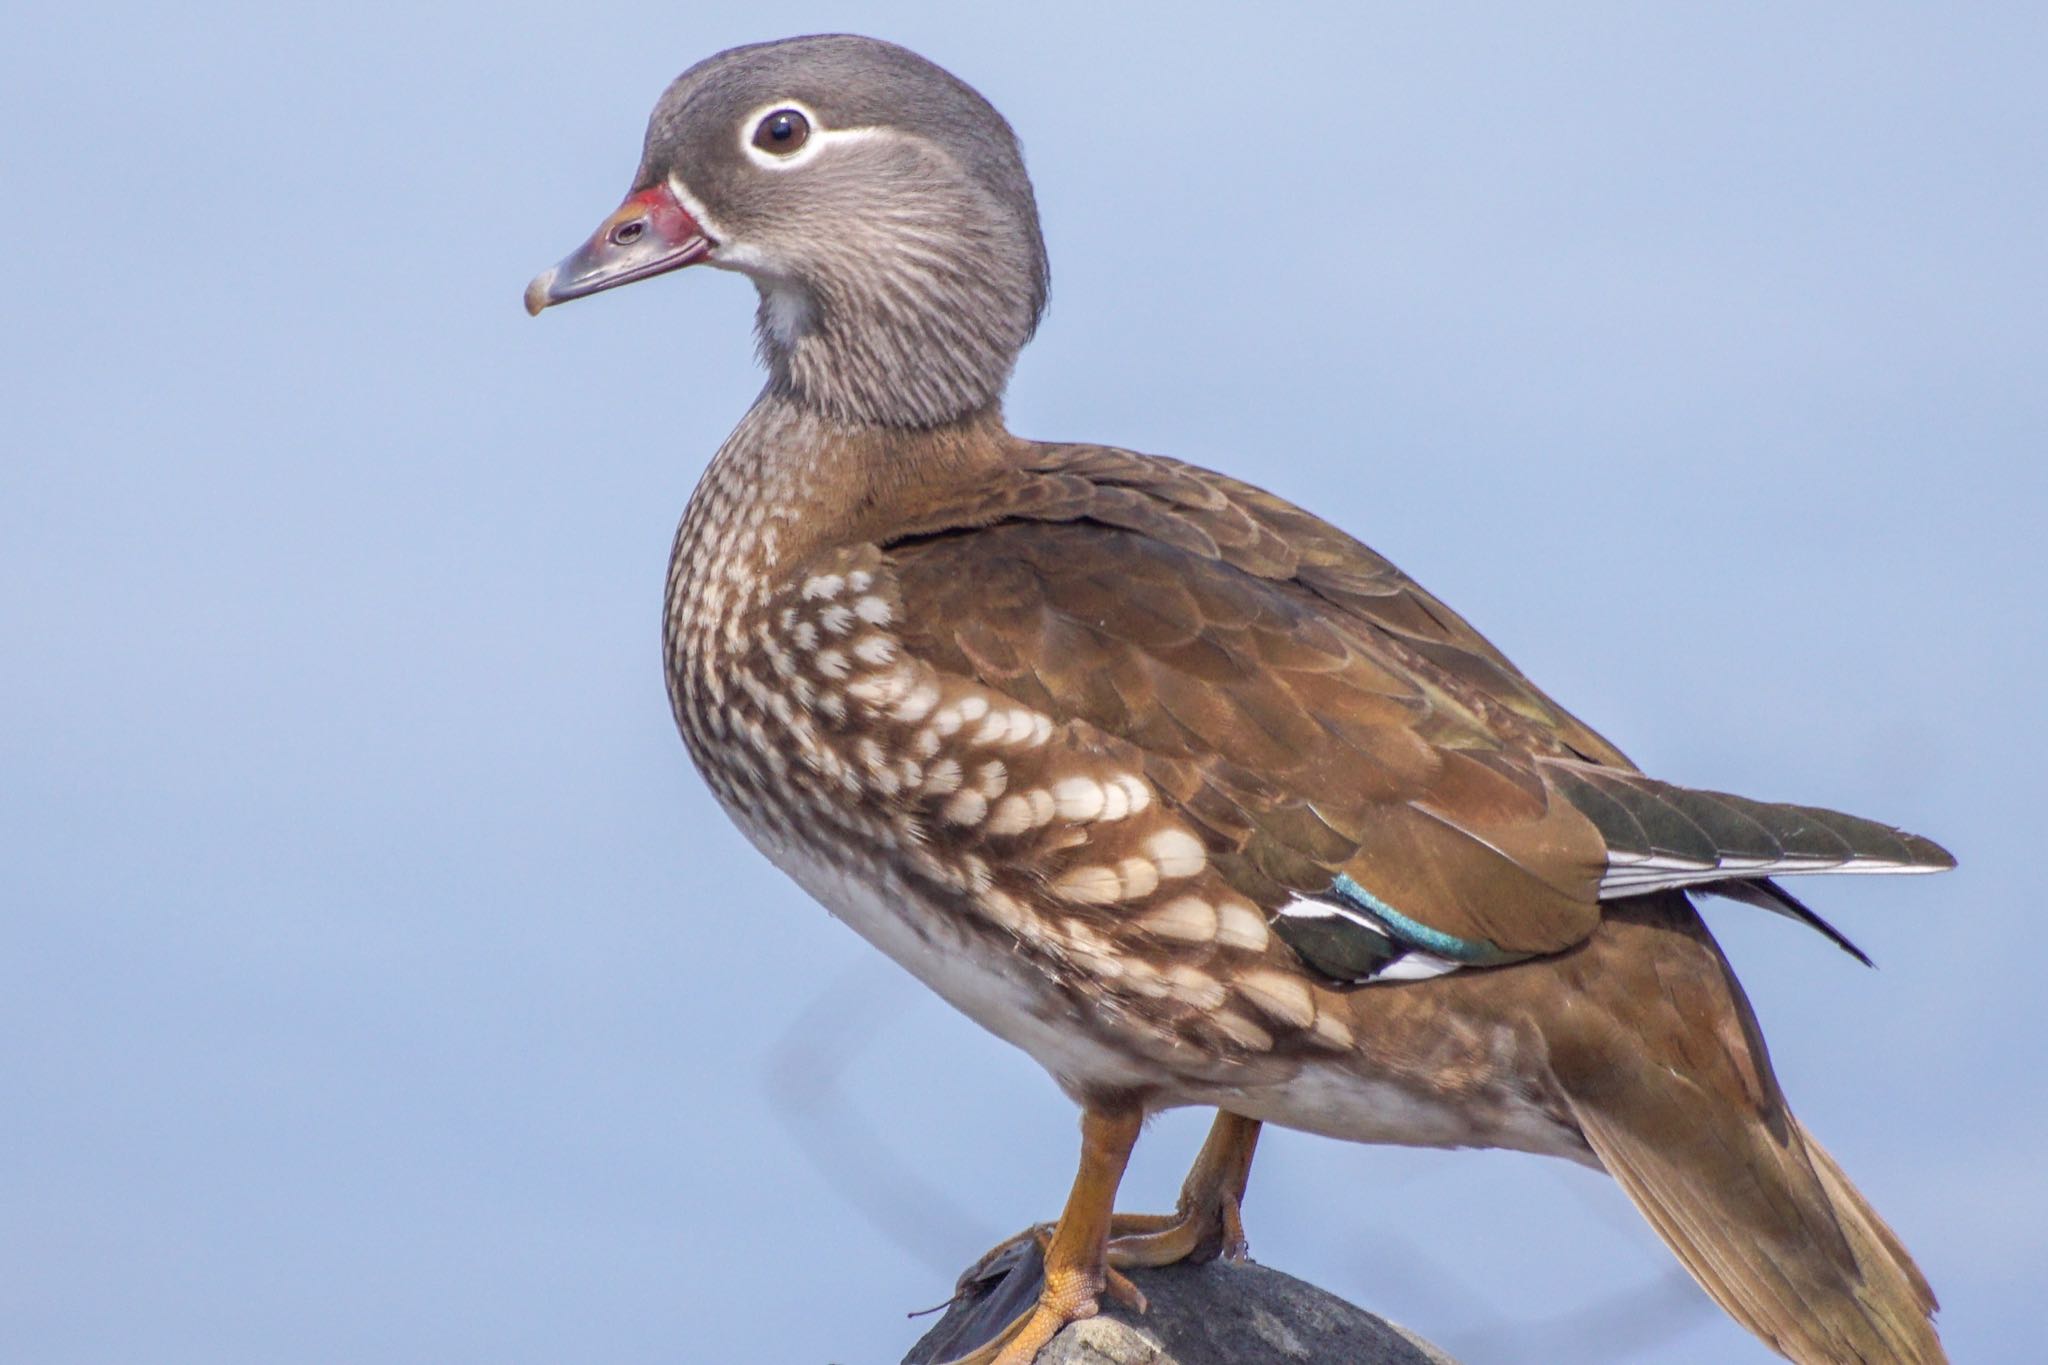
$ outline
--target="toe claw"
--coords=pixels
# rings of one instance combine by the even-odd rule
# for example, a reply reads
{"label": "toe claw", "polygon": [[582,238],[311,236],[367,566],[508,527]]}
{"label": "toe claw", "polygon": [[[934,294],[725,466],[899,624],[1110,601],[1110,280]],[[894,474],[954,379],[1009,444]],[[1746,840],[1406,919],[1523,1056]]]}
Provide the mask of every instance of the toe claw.
{"label": "toe claw", "polygon": [[1111,1266],[1104,1266],[1104,1293],[1132,1312],[1143,1315],[1149,1311],[1149,1303],[1143,1292],[1122,1272]]}

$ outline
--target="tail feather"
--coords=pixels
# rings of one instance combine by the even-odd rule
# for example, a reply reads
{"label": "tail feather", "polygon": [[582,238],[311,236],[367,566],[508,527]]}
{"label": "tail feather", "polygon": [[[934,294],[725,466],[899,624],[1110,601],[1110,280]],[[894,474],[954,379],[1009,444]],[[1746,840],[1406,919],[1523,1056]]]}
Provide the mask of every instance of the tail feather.
{"label": "tail feather", "polygon": [[[1881,1269],[1895,1271],[1904,1286],[1889,1286],[1885,1294],[1868,1302],[1874,1311],[1881,1303],[1894,1312],[1903,1306],[1907,1311],[1906,1320],[1898,1325],[1901,1337],[1909,1335],[1908,1327],[1922,1329],[1931,1340],[1934,1334],[1928,1320],[1940,1309],[1937,1295],[1894,1231],[1862,1196],[1827,1151],[1801,1127],[1809,1155],[1839,1217],[1854,1225],[1850,1232],[1851,1244],[1866,1247],[1874,1254],[1858,1256],[1860,1262],[1877,1264]],[[1932,1359],[1940,1359],[1938,1342]]]}
{"label": "tail feather", "polygon": [[1902,1244],[1784,1104],[1753,1016],[1717,947],[1682,895],[1668,893],[1618,905],[1575,965],[1579,991],[1567,1026],[1551,1034],[1553,1074],[1586,1142],[1690,1273],[1729,1314],[1784,1356],[1807,1365],[1939,1365],[1947,1360],[1931,1319],[1937,1307],[1933,1292]]}
{"label": "tail feather", "polygon": [[1818,1365],[1940,1365],[1947,1360],[1930,1318],[1938,1306],[1930,1286],[1896,1237],[1819,1145],[1795,1124],[1796,1142],[1776,1158],[1779,1212],[1796,1214],[1792,1220],[1772,1217],[1763,1225],[1730,1216],[1728,1189],[1700,1188],[1696,1172],[1679,1171],[1603,1116],[1580,1111],[1581,1128],[1595,1152],[1696,1281],[1729,1315],[1788,1359]]}

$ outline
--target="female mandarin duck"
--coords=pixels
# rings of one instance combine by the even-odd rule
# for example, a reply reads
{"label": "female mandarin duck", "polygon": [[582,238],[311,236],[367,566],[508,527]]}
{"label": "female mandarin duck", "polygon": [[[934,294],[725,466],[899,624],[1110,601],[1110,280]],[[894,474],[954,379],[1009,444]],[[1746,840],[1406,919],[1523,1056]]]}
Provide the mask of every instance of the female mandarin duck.
{"label": "female mandarin duck", "polygon": [[[692,757],[728,813],[764,854],[857,931],[971,1017],[1035,1057],[1083,1109],[1081,1167],[1058,1224],[1035,1231],[1047,1268],[1039,1301],[967,1360],[1022,1365],[1105,1292],[1138,1298],[1119,1269],[1243,1251],[1239,1206],[1262,1122],[1363,1142],[1500,1147],[1561,1156],[1611,1173],[1708,1294],[1775,1350],[1802,1361],[1941,1361],[1931,1290],[1903,1246],[1788,1109],[1748,1003],[1687,893],[1712,891],[1798,918],[1849,945],[1771,879],[1796,872],[1934,872],[1953,863],[1934,843],[1867,820],[1658,783],[1546,696],[1456,614],[1346,533],[1254,487],[1180,462],[1100,446],[1030,442],[1006,431],[999,402],[1046,303],[1048,270],[1032,191],[1012,129],[974,89],[906,49],[854,36],[825,36],[734,48],[682,74],[656,106],[631,194],[584,246],[529,286],[530,311],[700,262],[747,273],[757,285],[766,388],[710,465],[681,522],[668,579],[664,646],[673,708]],[[1173,1215],[1114,1215],[1113,1194],[1146,1114],[1188,1104],[1220,1111]]]}

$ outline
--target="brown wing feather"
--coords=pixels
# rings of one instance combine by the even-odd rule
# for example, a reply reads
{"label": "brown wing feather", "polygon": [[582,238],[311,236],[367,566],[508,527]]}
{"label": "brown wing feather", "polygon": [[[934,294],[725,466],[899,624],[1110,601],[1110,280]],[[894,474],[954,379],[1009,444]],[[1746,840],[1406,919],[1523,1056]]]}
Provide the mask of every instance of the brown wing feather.
{"label": "brown wing feather", "polygon": [[[989,490],[888,547],[905,610],[907,648],[934,664],[1142,749],[1150,778],[1207,832],[1219,868],[1242,891],[1270,909],[1294,893],[1325,891],[1342,870],[1408,917],[1457,938],[1489,940],[1509,956],[1549,952],[1582,940],[1596,923],[1604,847],[1591,822],[1556,794],[1534,758],[1614,752],[1528,685],[1483,640],[1364,547],[1264,494],[1167,462],[1084,447],[1050,453],[1038,472]],[[1460,661],[1446,669],[1431,652]]]}
{"label": "brown wing feather", "polygon": [[1040,446],[1039,467],[1070,477],[1080,473],[1093,484],[1137,491],[1171,507],[1170,521],[1197,526],[1216,547],[1215,557],[1255,576],[1290,581],[1385,635],[1387,642],[1419,656],[1424,668],[1471,703],[1512,716],[1544,736],[1539,747],[1562,747],[1587,762],[1634,769],[1622,752],[1536,688],[1503,654],[1450,608],[1369,547],[1325,521],[1253,485],[1173,460],[1094,446]]}

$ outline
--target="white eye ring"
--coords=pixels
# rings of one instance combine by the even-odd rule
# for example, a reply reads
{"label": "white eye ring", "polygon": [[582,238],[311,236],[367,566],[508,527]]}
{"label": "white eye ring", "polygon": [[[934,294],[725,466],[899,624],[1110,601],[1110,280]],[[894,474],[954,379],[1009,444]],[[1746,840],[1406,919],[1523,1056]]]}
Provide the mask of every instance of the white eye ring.
{"label": "white eye ring", "polygon": [[[799,99],[780,99],[757,107],[742,120],[738,132],[738,140],[742,154],[756,167],[779,172],[791,170],[806,164],[830,146],[863,140],[880,134],[883,130],[869,127],[835,129],[827,128],[811,108]],[[766,150],[754,144],[762,122],[771,115],[785,112],[799,116],[808,127],[807,136],[795,150],[783,153]]]}

